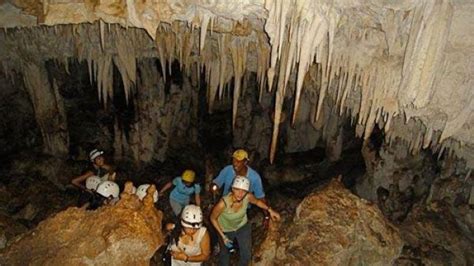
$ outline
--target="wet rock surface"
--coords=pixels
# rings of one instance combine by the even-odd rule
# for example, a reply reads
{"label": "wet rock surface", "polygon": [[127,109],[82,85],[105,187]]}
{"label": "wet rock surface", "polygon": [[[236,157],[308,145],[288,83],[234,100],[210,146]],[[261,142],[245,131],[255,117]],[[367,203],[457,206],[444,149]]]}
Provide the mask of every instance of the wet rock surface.
{"label": "wet rock surface", "polygon": [[152,197],[145,197],[143,203],[134,195],[122,193],[120,201],[115,205],[104,206],[94,211],[90,211],[73,207],[61,212],[42,222],[33,230],[23,236],[5,250],[0,257],[0,264],[5,265],[83,265],[87,264],[118,265],[148,265],[150,258],[163,242],[161,231],[161,225],[162,213],[154,207]]}
{"label": "wet rock surface", "polygon": [[357,265],[390,264],[399,256],[403,243],[396,227],[389,223],[377,207],[357,197],[344,187],[340,181],[334,179],[322,189],[314,192],[308,196],[299,204],[294,219],[288,218],[279,225],[273,224],[263,243],[257,251],[254,258],[255,265]]}

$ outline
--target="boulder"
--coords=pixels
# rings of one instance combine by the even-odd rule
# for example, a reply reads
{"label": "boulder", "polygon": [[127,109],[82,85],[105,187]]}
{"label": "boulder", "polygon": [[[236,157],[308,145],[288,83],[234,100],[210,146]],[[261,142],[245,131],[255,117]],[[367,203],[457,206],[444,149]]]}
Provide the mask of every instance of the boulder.
{"label": "boulder", "polygon": [[339,180],[333,180],[324,188],[309,195],[299,204],[294,219],[280,224],[272,224],[266,238],[255,253],[254,260],[255,265],[389,265],[399,256],[403,244],[398,231],[393,225],[386,220],[380,210],[374,205],[356,196],[346,189]]}
{"label": "boulder", "polygon": [[[452,213],[453,209],[446,201],[435,201],[428,205],[420,204],[414,207],[399,229],[406,244],[401,257],[397,261],[396,265],[407,265],[407,262],[415,262],[419,265],[472,265],[474,258],[474,251],[472,248],[474,245],[474,238],[471,232],[467,232],[462,228],[458,218]],[[467,211],[472,213],[472,209]]]}
{"label": "boulder", "polygon": [[147,196],[142,203],[135,195],[129,193],[131,187],[129,182],[119,201],[114,205],[107,205],[93,211],[72,207],[40,223],[35,229],[24,235],[14,243],[10,245],[0,257],[0,265],[118,265],[148,265],[150,259],[163,242],[161,231],[162,212],[154,208],[152,196]]}

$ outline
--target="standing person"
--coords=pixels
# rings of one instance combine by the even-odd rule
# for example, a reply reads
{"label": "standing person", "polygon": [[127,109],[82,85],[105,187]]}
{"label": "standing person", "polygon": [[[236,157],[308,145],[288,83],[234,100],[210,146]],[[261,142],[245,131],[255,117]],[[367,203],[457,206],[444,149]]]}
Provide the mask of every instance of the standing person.
{"label": "standing person", "polygon": [[210,237],[206,227],[202,226],[203,216],[201,208],[195,205],[188,205],[184,207],[181,216],[181,222],[176,224],[172,232],[170,249],[171,253],[171,265],[182,266],[197,266],[208,260],[211,252],[210,245]]}
{"label": "standing person", "polygon": [[[243,149],[238,149],[233,152],[232,158],[232,164],[227,166],[222,169],[217,177],[213,181],[213,185],[219,189],[223,188],[223,196],[227,195],[230,191],[235,176],[244,176],[249,180],[250,184],[250,192],[258,199],[264,200],[265,194],[263,188],[262,181],[260,176],[255,170],[248,166],[249,158],[247,151]],[[212,191],[217,191],[217,189],[212,189]]]}
{"label": "standing person", "polygon": [[212,224],[221,238],[219,242],[221,246],[219,256],[219,265],[229,265],[230,256],[230,252],[232,252],[235,240],[238,242],[240,253],[239,265],[249,265],[251,260],[252,239],[251,232],[251,227],[248,222],[247,213],[247,208],[249,203],[253,204],[264,210],[268,211],[272,220],[279,220],[280,216],[277,212],[273,210],[263,201],[256,198],[249,190],[250,182],[246,177],[238,176],[234,179],[231,192],[220,200],[216,205],[212,211],[210,219]]}
{"label": "standing person", "polygon": [[83,184],[89,177],[94,176],[100,177],[102,181],[115,181],[115,176],[114,169],[111,164],[106,163],[105,159],[103,155],[105,151],[95,149],[90,152],[89,156],[91,163],[90,167],[81,175],[74,178],[71,183],[77,187],[84,189],[87,189]]}
{"label": "standing person", "polygon": [[179,217],[181,210],[190,203],[190,197],[193,193],[195,196],[195,202],[197,206],[200,206],[201,202],[200,196],[201,186],[195,182],[195,171],[187,169],[183,172],[181,176],[174,178],[172,182],[168,182],[159,192],[159,196],[160,195],[173,186],[175,186],[171,192],[169,198],[170,204],[172,208],[175,215]]}

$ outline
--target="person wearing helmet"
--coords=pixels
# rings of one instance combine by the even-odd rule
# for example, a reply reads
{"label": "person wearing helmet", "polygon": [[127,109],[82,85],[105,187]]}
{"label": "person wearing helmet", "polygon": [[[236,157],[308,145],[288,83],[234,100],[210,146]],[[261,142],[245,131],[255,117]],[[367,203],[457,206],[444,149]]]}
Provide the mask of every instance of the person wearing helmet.
{"label": "person wearing helmet", "polygon": [[280,214],[268,206],[265,201],[257,198],[249,191],[250,187],[250,181],[246,177],[240,176],[236,176],[233,182],[231,192],[223,197],[213,208],[210,219],[217,232],[220,237],[219,242],[221,246],[219,254],[219,265],[229,265],[230,254],[234,249],[234,240],[238,242],[240,253],[239,265],[249,265],[251,258],[252,243],[251,238],[251,227],[248,222],[247,213],[248,204],[252,204],[262,209],[268,211],[272,220],[280,220]]}
{"label": "person wearing helmet", "polygon": [[179,218],[181,211],[185,206],[189,204],[191,195],[194,194],[195,196],[195,201],[196,205],[200,206],[201,202],[200,196],[201,186],[195,182],[195,171],[187,169],[183,172],[181,176],[174,178],[172,182],[168,182],[159,192],[160,195],[173,186],[175,187],[171,192],[169,198],[170,204],[172,208],[175,215]]}
{"label": "person wearing helmet", "polygon": [[262,181],[260,176],[255,170],[248,166],[249,158],[247,151],[243,149],[238,149],[233,152],[232,158],[232,164],[225,167],[221,170],[218,176],[214,179],[210,190],[214,192],[223,188],[223,196],[227,195],[230,191],[235,176],[243,176],[249,179],[250,185],[250,191],[256,198],[264,200],[265,194],[263,188]]}
{"label": "person wearing helmet", "polygon": [[[104,152],[98,149],[94,149],[89,153],[89,157],[91,164],[89,168],[85,172],[79,176],[73,178],[71,182],[75,186],[82,190],[81,196],[80,194],[78,205],[82,206],[91,200],[91,192],[94,190],[87,187],[87,179],[94,176],[100,178],[100,181],[115,181],[115,173],[113,167],[106,162],[104,156],[103,157]],[[98,183],[95,180],[94,183]]]}
{"label": "person wearing helmet", "polygon": [[105,180],[113,181],[115,180],[115,176],[113,167],[111,165],[107,164],[103,155],[104,153],[102,150],[95,149],[90,152],[89,157],[91,165],[82,175],[76,177],[71,181],[73,185],[83,189],[87,189],[83,184],[89,177],[94,176],[100,177],[102,181],[107,181]]}
{"label": "person wearing helmet", "polygon": [[[221,170],[218,176],[214,179],[210,189],[212,194],[215,195],[223,188],[222,195],[226,195],[230,192],[233,181],[235,176],[243,176],[247,178],[250,182],[250,192],[257,198],[261,200],[265,201],[265,195],[263,187],[262,182],[261,176],[253,169],[248,165],[249,161],[249,156],[247,151],[243,149],[236,149],[232,155],[232,164],[225,167]],[[264,210],[264,215],[263,224],[265,228],[268,228],[268,224],[270,217],[268,212]]]}
{"label": "person wearing helmet", "polygon": [[187,205],[182,210],[180,222],[176,223],[171,234],[170,246],[169,247],[171,254],[171,265],[186,265],[191,266],[200,265],[209,259],[211,251],[210,246],[210,237],[206,227],[202,226],[203,220],[203,214],[201,208],[196,205]]}

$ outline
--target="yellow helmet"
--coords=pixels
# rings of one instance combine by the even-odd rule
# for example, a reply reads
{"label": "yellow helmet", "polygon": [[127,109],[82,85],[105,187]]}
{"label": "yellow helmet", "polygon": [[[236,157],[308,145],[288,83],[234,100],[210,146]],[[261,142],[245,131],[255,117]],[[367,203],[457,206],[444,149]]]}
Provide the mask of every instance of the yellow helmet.
{"label": "yellow helmet", "polygon": [[195,178],[195,172],[192,170],[188,170],[190,169],[186,170],[182,173],[182,180],[186,182],[190,182],[190,183],[194,182]]}
{"label": "yellow helmet", "polygon": [[233,153],[232,157],[239,161],[245,160],[243,159],[249,160],[248,152],[243,149],[238,149]]}

